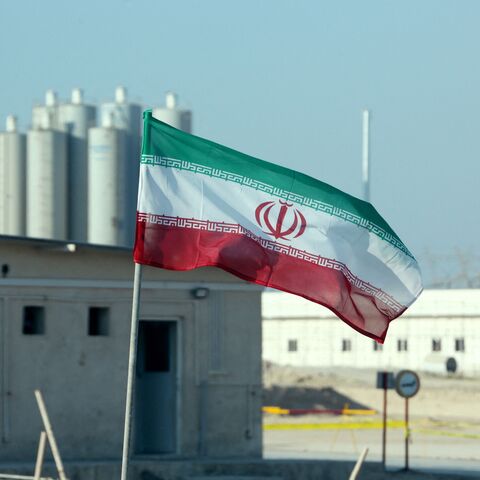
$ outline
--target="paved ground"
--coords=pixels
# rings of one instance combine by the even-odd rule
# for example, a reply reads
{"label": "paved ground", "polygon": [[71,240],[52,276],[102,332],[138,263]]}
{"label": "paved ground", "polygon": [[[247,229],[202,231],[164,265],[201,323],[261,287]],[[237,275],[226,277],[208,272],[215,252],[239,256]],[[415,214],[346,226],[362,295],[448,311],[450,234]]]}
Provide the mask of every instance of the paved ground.
{"label": "paved ground", "polygon": [[[369,447],[368,461],[381,462],[381,431],[369,430],[342,430],[338,431],[306,430],[266,430],[264,434],[264,457],[271,459],[284,459],[288,458],[303,459],[356,460],[364,447]],[[432,471],[447,473],[464,473],[480,480],[480,444],[478,440],[464,439],[456,439],[453,445],[450,437],[434,437],[415,434],[409,448],[410,452],[409,464],[413,470]],[[403,468],[405,464],[403,430],[396,429],[388,432],[387,459],[387,467],[391,470],[397,470]]]}
{"label": "paved ground", "polygon": [[[264,371],[265,405],[273,405],[285,408],[341,408],[347,404],[352,408],[374,408],[378,414],[367,416],[342,416],[308,415],[300,416],[264,415],[264,446],[265,458],[278,458],[355,460],[365,446],[369,448],[368,461],[381,461],[381,427],[382,391],[375,388],[375,372],[371,370],[345,369],[303,369],[270,365]],[[443,472],[462,472],[480,480],[480,380],[471,378],[444,378],[421,374],[422,387],[420,392],[410,403],[411,426],[410,467],[414,469]],[[404,401],[393,391],[389,391],[389,419],[392,425],[387,431],[387,465],[391,470],[404,467],[405,431],[403,423]]]}

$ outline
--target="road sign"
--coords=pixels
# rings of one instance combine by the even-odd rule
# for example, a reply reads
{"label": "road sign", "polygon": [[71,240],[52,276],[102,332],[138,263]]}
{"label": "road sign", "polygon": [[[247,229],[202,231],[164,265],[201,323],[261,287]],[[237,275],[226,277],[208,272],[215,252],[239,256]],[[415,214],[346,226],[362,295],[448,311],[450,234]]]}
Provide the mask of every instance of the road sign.
{"label": "road sign", "polygon": [[377,374],[377,381],[376,388],[381,389],[394,389],[395,387],[395,379],[394,374],[393,372],[383,371],[378,371]]}
{"label": "road sign", "polygon": [[396,376],[396,383],[395,388],[398,394],[403,397],[408,399],[414,396],[418,393],[420,386],[420,380],[417,374],[410,370],[401,370]]}

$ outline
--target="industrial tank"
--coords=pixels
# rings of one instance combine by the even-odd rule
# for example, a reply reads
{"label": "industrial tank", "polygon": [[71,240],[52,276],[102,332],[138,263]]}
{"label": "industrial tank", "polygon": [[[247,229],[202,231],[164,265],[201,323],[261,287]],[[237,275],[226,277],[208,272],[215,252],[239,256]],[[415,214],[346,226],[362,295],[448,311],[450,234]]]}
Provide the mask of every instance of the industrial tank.
{"label": "industrial tank", "polygon": [[128,102],[126,87],[118,86],[115,92],[115,101],[104,103],[100,106],[100,122],[102,126],[110,125],[115,128],[123,131],[125,139],[125,185],[125,219],[126,245],[133,245],[135,229],[136,212],[138,185],[141,138],[142,108],[140,105]]}
{"label": "industrial tank", "polygon": [[45,98],[45,105],[35,105],[32,110],[32,130],[51,128],[58,129],[58,101],[57,94],[54,90],[50,89],[46,91]]}
{"label": "industrial tank", "polygon": [[67,240],[67,133],[52,129],[47,120],[46,128],[30,130],[27,135],[27,173],[26,177],[27,189],[26,228],[27,236],[41,238]]}
{"label": "industrial tank", "polygon": [[87,193],[88,189],[87,182],[88,148],[87,142],[88,136],[88,129],[96,125],[96,107],[83,103],[83,90],[76,88],[72,90],[71,102],[58,105],[57,121],[58,128],[67,133],[68,177],[68,211],[67,216],[68,220],[67,233],[68,239],[77,242],[85,242],[87,238]]}
{"label": "industrial tank", "polygon": [[0,234],[21,236],[25,236],[25,207],[26,187],[25,183],[26,161],[26,135],[18,132],[16,118],[8,115],[6,123],[6,132],[0,132]]}
{"label": "industrial tank", "polygon": [[104,126],[89,129],[88,138],[88,243],[123,246],[131,244],[127,228],[129,219],[127,217],[126,172],[126,155],[127,133],[123,130],[114,127],[107,117],[104,121]]}
{"label": "industrial tank", "polygon": [[172,92],[167,92],[166,97],[165,107],[160,107],[152,109],[152,116],[176,128],[184,131],[188,133],[192,133],[192,112],[189,110],[185,110],[178,108],[178,98],[176,94]]}

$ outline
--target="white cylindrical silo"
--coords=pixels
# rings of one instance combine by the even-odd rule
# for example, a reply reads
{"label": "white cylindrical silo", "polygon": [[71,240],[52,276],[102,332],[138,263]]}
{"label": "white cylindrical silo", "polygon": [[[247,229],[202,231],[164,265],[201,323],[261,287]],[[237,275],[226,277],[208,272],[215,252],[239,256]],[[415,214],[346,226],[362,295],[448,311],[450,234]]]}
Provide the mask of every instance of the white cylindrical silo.
{"label": "white cylindrical silo", "polygon": [[32,110],[32,129],[58,128],[58,102],[57,93],[52,90],[47,90],[45,97],[45,105],[35,105]]}
{"label": "white cylindrical silo", "polygon": [[26,228],[27,236],[32,237],[63,240],[67,240],[67,135],[63,132],[50,129],[29,130],[27,137],[27,166],[26,185],[27,191],[26,214]]}
{"label": "white cylindrical silo", "polygon": [[165,107],[157,107],[152,110],[152,116],[176,128],[184,131],[188,133],[192,133],[192,112],[189,110],[185,110],[178,108],[178,98],[176,94],[172,92],[167,92],[166,96]]}
{"label": "white cylindrical silo", "polygon": [[17,133],[16,118],[12,116],[7,116],[6,132],[0,132],[0,234],[21,236],[25,236],[25,209],[26,187],[25,183],[26,165],[26,138],[25,134]]}
{"label": "white cylindrical silo", "polygon": [[58,127],[68,135],[68,214],[68,239],[77,242],[87,242],[87,193],[88,189],[87,182],[88,152],[88,129],[94,127],[96,122],[96,106],[83,104],[83,93],[81,89],[75,88],[72,92],[71,102],[58,105]]}
{"label": "white cylindrical silo", "polygon": [[88,243],[125,246],[130,244],[127,234],[127,225],[128,221],[126,204],[127,198],[126,191],[126,131],[112,127],[98,127],[89,129],[88,143]]}
{"label": "white cylindrical silo", "polygon": [[126,198],[125,202],[126,214],[126,233],[127,245],[133,245],[136,221],[136,213],[139,167],[141,140],[142,112],[142,107],[138,104],[128,102],[128,97],[126,88],[121,86],[116,88],[115,95],[115,101],[104,103],[100,106],[100,117],[101,127],[110,126],[125,131],[125,179],[126,183],[125,190]]}
{"label": "white cylindrical silo", "polygon": [[142,119],[142,107],[138,104],[128,102],[126,87],[117,87],[115,94],[115,101],[102,103],[100,107],[100,124],[103,125],[111,121],[115,128],[124,130],[137,137],[140,137],[141,133]]}

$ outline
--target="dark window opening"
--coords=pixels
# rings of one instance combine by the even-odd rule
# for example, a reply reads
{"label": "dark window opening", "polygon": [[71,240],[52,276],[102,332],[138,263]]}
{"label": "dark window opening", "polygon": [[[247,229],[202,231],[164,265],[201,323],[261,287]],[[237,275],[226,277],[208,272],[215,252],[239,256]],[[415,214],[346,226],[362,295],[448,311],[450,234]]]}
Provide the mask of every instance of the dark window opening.
{"label": "dark window opening", "polygon": [[373,350],[376,351],[382,351],[383,349],[383,344],[381,344],[374,340],[373,343]]}
{"label": "dark window opening", "polygon": [[88,326],[88,336],[107,336],[109,333],[109,308],[105,307],[89,307]]}
{"label": "dark window opening", "polygon": [[442,347],[441,346],[441,340],[437,338],[438,339],[432,339],[432,351],[436,352],[441,351]]}
{"label": "dark window opening", "polygon": [[342,352],[351,351],[352,347],[351,344],[351,340],[349,339],[343,339],[342,342]]}
{"label": "dark window opening", "polygon": [[290,339],[292,340],[288,340],[288,351],[291,352],[296,352],[298,349],[298,345],[297,340]]}
{"label": "dark window opening", "polygon": [[464,352],[465,350],[465,342],[464,338],[456,338],[455,341],[455,351],[460,352]]}
{"label": "dark window opening", "polygon": [[34,306],[25,306],[23,309],[23,316],[22,333],[25,335],[41,335],[45,333],[45,314],[44,307]]}
{"label": "dark window opening", "polygon": [[156,322],[142,321],[142,331],[144,347],[144,372],[166,372],[170,371],[169,325],[164,322]]}
{"label": "dark window opening", "polygon": [[407,351],[408,349],[408,343],[406,339],[398,339],[397,342],[397,351]]}

